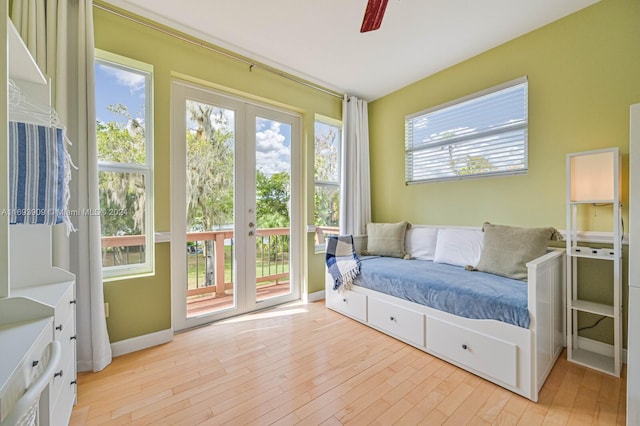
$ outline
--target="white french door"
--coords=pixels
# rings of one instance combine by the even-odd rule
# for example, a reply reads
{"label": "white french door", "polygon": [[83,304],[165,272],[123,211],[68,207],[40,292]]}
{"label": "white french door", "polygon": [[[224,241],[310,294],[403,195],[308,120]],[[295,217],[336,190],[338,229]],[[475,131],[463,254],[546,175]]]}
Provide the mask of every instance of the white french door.
{"label": "white french door", "polygon": [[271,306],[300,298],[300,280],[302,246],[300,186],[301,182],[300,117],[293,113],[258,104],[187,83],[174,81],[172,86],[171,187],[172,211],[171,248],[173,329],[178,330]]}

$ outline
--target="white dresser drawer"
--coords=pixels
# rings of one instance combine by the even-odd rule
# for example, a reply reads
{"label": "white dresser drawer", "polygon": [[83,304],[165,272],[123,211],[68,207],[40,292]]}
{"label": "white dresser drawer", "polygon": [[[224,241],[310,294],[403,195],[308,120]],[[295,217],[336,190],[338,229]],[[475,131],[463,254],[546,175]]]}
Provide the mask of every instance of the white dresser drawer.
{"label": "white dresser drawer", "polygon": [[462,364],[511,386],[517,386],[517,345],[474,332],[442,320],[427,317],[427,349],[452,360]]}
{"label": "white dresser drawer", "polygon": [[72,382],[76,380],[74,364],[75,364],[75,349],[76,345],[75,341],[74,318],[71,316],[64,325],[63,330],[55,337],[61,344],[62,355],[61,357],[62,361],[60,366],[56,371],[56,375],[50,386],[50,397],[53,404],[55,406],[62,388],[63,389]]}
{"label": "white dresser drawer", "polygon": [[372,298],[369,298],[368,305],[369,311],[368,320],[369,324],[404,340],[419,346],[424,346],[425,336],[425,318],[424,314],[390,303]]}
{"label": "white dresser drawer", "polygon": [[60,298],[57,303],[54,307],[55,311],[55,319],[56,335],[61,331],[60,328],[61,324],[64,327],[69,318],[74,316],[75,306],[74,290],[73,286],[69,286],[69,287]]}
{"label": "white dresser drawer", "polygon": [[[67,377],[63,384],[61,385],[59,395],[50,413],[49,425],[64,425],[68,424],[76,397],[76,377],[67,376]],[[72,372],[73,368],[69,366],[66,371]]]}
{"label": "white dresser drawer", "polygon": [[367,322],[367,296],[363,294],[350,291],[340,292],[328,289],[326,295],[326,303],[327,307],[338,311],[363,322]]}
{"label": "white dresser drawer", "polygon": [[73,360],[66,360],[65,364],[56,369],[54,376],[49,386],[49,397],[52,402],[51,407],[57,407],[59,396],[70,388],[72,383],[76,381],[75,370],[73,364]]}
{"label": "white dresser drawer", "polygon": [[62,348],[62,359],[64,360],[68,359],[75,360],[76,358],[76,341],[75,318],[71,316],[64,325],[64,330],[55,338],[60,341]]}

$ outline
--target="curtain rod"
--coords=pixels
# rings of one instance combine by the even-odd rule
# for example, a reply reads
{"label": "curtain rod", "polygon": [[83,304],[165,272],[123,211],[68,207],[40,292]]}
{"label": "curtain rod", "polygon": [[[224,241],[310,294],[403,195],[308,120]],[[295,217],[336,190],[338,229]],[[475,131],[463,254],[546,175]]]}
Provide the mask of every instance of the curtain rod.
{"label": "curtain rod", "polygon": [[251,61],[239,55],[234,54],[224,50],[219,49],[190,37],[184,36],[174,31],[168,30],[152,23],[141,20],[129,14],[121,12],[117,10],[101,4],[93,3],[94,7],[135,23],[157,31],[185,42],[235,60],[248,65],[251,72],[255,67],[299,84],[338,98],[343,98],[343,94],[339,93],[288,74],[267,65]]}

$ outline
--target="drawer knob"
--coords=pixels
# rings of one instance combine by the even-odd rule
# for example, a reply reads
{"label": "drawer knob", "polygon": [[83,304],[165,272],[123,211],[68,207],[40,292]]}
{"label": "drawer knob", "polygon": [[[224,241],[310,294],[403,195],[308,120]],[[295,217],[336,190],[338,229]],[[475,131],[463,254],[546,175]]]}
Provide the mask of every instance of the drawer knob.
{"label": "drawer knob", "polygon": [[76,300],[72,300],[68,303],[72,304],[76,304]]}
{"label": "drawer knob", "polygon": [[74,380],[70,382],[70,385],[76,385],[77,384],[77,380]]}
{"label": "drawer knob", "polygon": [[32,362],[32,367],[36,367],[39,363],[39,360],[36,360]]}
{"label": "drawer knob", "polygon": [[469,347],[465,344],[462,344],[462,348],[463,350],[467,350],[468,348]]}
{"label": "drawer knob", "polygon": [[345,303],[347,303],[347,300],[348,299],[344,298],[341,300]]}
{"label": "drawer knob", "polygon": [[55,329],[59,331],[62,331],[63,329],[63,325],[61,324],[55,327]]}
{"label": "drawer knob", "polygon": [[57,377],[62,377],[63,375],[63,370],[60,370],[60,371],[54,374],[54,378]]}
{"label": "drawer knob", "polygon": [[390,316],[390,321],[394,321],[397,319],[393,316]]}
{"label": "drawer knob", "polygon": [[72,337],[71,335],[70,340],[76,340],[77,338],[77,336],[75,335],[73,336]]}

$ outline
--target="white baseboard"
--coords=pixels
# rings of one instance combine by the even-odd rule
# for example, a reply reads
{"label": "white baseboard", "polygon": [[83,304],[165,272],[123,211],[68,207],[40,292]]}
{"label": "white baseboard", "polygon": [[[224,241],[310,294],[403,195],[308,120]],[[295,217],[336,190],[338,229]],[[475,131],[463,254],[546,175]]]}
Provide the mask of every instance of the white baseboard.
{"label": "white baseboard", "polygon": [[[614,353],[614,349],[613,345],[611,345],[587,338],[583,337],[578,337],[578,347],[595,353],[607,356],[612,357]],[[627,351],[623,347],[621,355],[622,362],[627,364]]]}
{"label": "white baseboard", "polygon": [[170,329],[160,331],[112,343],[111,345],[112,355],[114,357],[126,354],[144,349],[166,343],[171,342],[173,339],[174,332]]}
{"label": "white baseboard", "polygon": [[312,302],[320,301],[325,299],[325,292],[323,289],[322,291],[318,291],[307,295],[307,302],[311,303]]}

